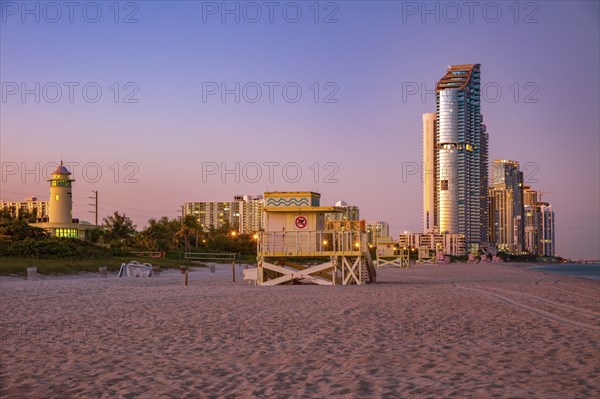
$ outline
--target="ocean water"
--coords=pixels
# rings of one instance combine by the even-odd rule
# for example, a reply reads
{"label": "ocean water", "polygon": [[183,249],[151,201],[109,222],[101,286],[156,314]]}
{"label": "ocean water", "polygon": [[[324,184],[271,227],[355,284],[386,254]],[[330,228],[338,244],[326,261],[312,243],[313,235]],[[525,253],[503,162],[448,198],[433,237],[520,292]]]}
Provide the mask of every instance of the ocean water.
{"label": "ocean water", "polygon": [[545,272],[549,272],[554,273],[597,280],[600,280],[600,264],[560,264],[558,265],[552,265],[536,266],[532,267],[532,269]]}

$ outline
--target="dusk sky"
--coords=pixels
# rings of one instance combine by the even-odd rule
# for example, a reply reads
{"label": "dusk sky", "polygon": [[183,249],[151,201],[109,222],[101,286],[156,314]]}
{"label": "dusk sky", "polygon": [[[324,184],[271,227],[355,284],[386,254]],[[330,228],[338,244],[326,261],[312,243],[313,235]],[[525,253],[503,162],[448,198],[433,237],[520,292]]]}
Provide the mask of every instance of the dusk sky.
{"label": "dusk sky", "polygon": [[[557,255],[574,258],[600,259],[600,10],[598,1],[478,2],[472,11],[464,3],[379,1],[273,2],[272,15],[266,2],[226,2],[229,10],[239,9],[239,15],[223,13],[223,2],[177,1],[101,2],[76,2],[72,10],[60,3],[2,1],[0,33],[2,97],[0,113],[2,178],[1,200],[19,200],[32,195],[48,199],[47,173],[61,157],[74,174],[74,217],[93,222],[91,190],[99,190],[101,218],[117,210],[128,214],[141,229],[150,217],[177,217],[184,201],[227,201],[237,194],[260,194],[265,191],[310,190],[322,193],[321,205],[333,205],[338,199],[360,207],[361,219],[388,221],[395,238],[401,231],[421,232],[422,188],[419,174],[406,176],[402,167],[412,169],[422,161],[422,113],[435,111],[434,85],[450,64],[480,63],[483,89],[482,111],[490,140],[490,158],[520,161],[526,184],[545,192],[543,200],[552,203],[556,216]],[[213,166],[233,170],[239,162],[239,173],[202,175]],[[231,91],[221,98],[221,83]],[[275,172],[270,182],[268,162]],[[262,176],[256,175],[256,164],[262,167]],[[296,177],[298,164],[303,176]]]}

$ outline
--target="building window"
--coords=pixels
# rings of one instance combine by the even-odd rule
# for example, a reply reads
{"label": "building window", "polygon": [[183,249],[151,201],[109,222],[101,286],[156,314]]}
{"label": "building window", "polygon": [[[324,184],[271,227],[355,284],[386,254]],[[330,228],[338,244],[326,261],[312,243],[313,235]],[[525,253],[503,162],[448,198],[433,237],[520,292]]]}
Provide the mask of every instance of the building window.
{"label": "building window", "polygon": [[58,201],[59,201],[59,194],[56,194],[55,196],[55,200]]}
{"label": "building window", "polygon": [[441,183],[441,190],[446,191],[448,190],[448,180],[442,180]]}
{"label": "building window", "polygon": [[78,229],[74,228],[59,228],[55,229],[55,236],[58,237],[74,238],[78,238]]}

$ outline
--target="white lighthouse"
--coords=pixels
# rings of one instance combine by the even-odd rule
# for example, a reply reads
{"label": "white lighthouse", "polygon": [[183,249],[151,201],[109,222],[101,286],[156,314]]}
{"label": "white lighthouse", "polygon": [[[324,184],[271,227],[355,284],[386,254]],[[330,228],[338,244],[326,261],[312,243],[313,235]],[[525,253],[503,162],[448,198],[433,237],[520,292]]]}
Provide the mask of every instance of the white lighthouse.
{"label": "white lighthouse", "polygon": [[72,211],[72,182],[75,181],[70,178],[71,174],[61,160],[60,164],[52,174],[52,178],[48,179],[50,183],[49,214],[49,223],[69,224],[73,222]]}
{"label": "white lighthouse", "polygon": [[72,213],[72,184],[75,180],[71,179],[71,173],[64,165],[62,161],[52,173],[48,180],[50,183],[50,197],[48,203],[48,220],[40,223],[33,223],[34,226],[46,229],[51,236],[84,239],[87,237],[88,231],[98,228],[88,222],[74,219]]}

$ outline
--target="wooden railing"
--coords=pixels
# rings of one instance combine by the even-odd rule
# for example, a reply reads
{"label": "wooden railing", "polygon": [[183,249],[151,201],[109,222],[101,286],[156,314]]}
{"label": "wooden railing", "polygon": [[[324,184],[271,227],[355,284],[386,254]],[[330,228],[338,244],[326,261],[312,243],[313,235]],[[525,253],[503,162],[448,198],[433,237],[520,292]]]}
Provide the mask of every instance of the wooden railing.
{"label": "wooden railing", "polygon": [[328,256],[337,254],[358,255],[368,250],[366,233],[354,231],[324,231],[300,231],[260,232],[258,239],[258,246],[257,250],[259,255],[266,256]]}

